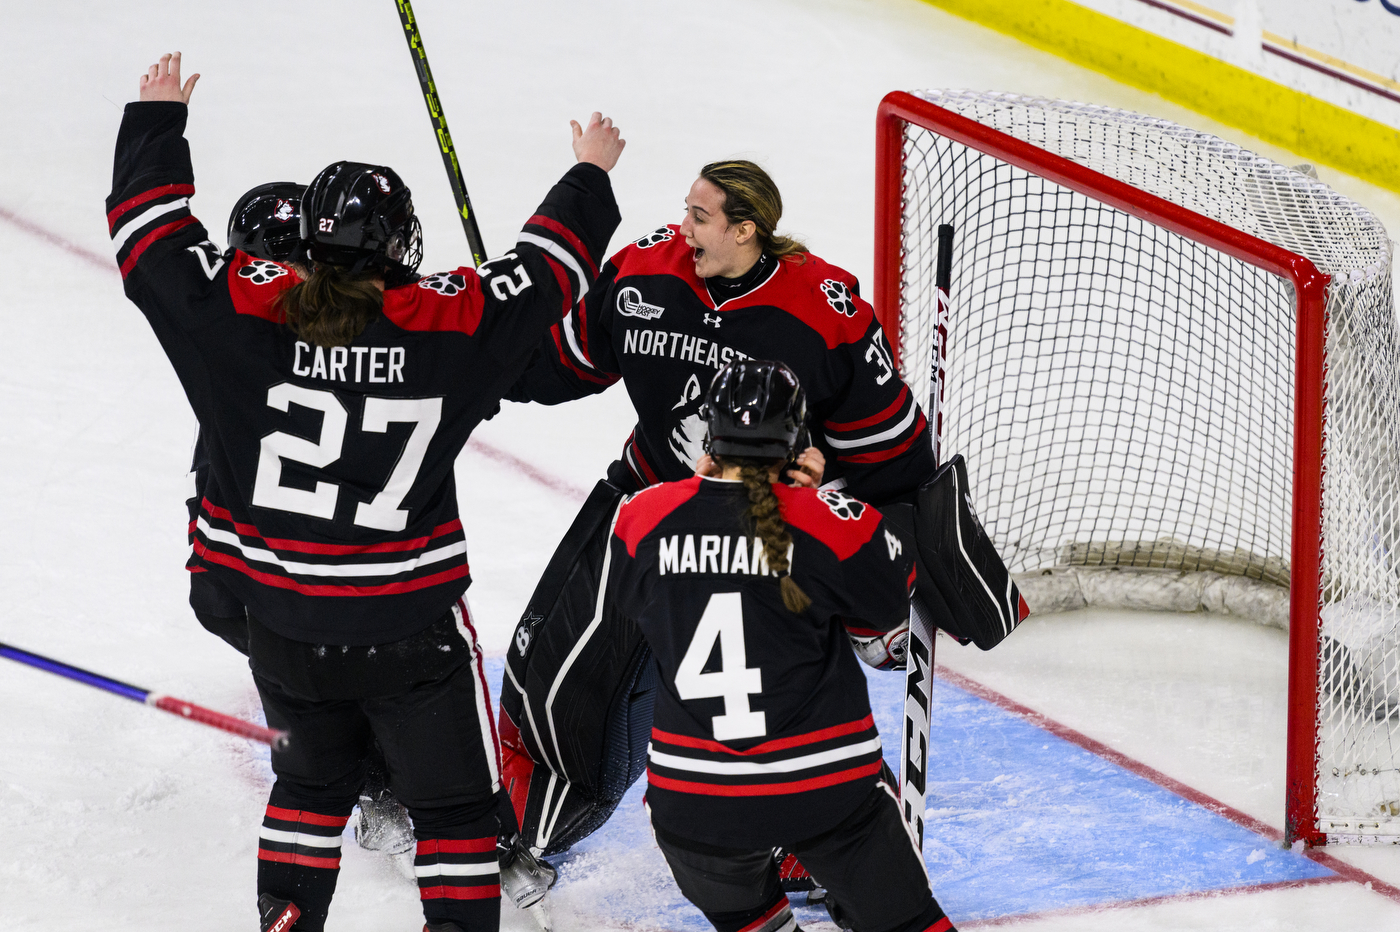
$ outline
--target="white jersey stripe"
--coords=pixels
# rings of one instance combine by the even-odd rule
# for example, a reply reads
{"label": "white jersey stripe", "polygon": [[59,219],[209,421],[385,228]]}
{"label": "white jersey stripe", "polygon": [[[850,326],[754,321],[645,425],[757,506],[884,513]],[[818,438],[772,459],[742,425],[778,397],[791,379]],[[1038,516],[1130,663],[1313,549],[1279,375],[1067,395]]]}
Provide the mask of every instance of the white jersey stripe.
{"label": "white jersey stripe", "polygon": [[500,777],[498,765],[500,751],[495,741],[495,730],[487,684],[483,677],[480,665],[481,654],[465,593],[454,605],[452,609],[458,632],[468,644],[471,654],[469,662],[474,685],[474,696],[480,734],[491,780],[493,792],[500,789]]}
{"label": "white jersey stripe", "polygon": [[538,246],[562,262],[574,273],[578,283],[578,292],[573,303],[580,301],[586,293],[588,289],[589,278],[577,261],[572,255],[555,241],[530,233],[522,231],[518,237],[518,242],[523,242]]}
{"label": "white jersey stripe", "polygon": [[721,775],[769,775],[784,774],[813,768],[864,755],[882,750],[878,736],[862,742],[812,754],[763,763],[746,761],[740,762],[703,760],[657,751],[654,745],[649,745],[649,757],[651,761],[668,768],[693,772]]}
{"label": "white jersey stripe", "polygon": [[437,863],[429,865],[419,865],[414,868],[415,874],[418,878],[440,876],[485,876],[499,874],[499,867],[497,861],[493,859],[489,862],[457,864],[451,863]]}
{"label": "white jersey stripe", "polygon": [[825,438],[830,446],[835,449],[849,449],[868,446],[896,437],[910,426],[916,419],[918,412],[918,404],[911,404],[908,413],[898,424],[891,428],[873,435],[856,440],[846,441],[834,439],[830,434],[826,434]]}
{"label": "white jersey stripe", "polygon": [[183,197],[174,201],[155,205],[147,209],[117,229],[112,236],[115,252],[120,253],[135,232],[160,216],[188,207],[188,197]]}
{"label": "white jersey stripe", "polygon": [[567,344],[572,355],[576,361],[594,371],[598,371],[577,343],[573,329],[574,310],[572,308],[560,323],[566,338]]}
{"label": "white jersey stripe", "polygon": [[274,829],[265,826],[260,829],[260,838],[270,841],[324,849],[341,848],[341,838],[339,834],[332,836],[313,835],[300,832],[291,832]]}
{"label": "white jersey stripe", "polygon": [[202,515],[197,521],[197,528],[208,540],[233,547],[249,560],[277,566],[290,574],[344,578],[401,575],[466,552],[467,542],[461,541],[424,552],[414,559],[392,563],[368,563],[322,564],[285,560],[268,550],[244,545],[238,535],[231,532],[212,528]]}

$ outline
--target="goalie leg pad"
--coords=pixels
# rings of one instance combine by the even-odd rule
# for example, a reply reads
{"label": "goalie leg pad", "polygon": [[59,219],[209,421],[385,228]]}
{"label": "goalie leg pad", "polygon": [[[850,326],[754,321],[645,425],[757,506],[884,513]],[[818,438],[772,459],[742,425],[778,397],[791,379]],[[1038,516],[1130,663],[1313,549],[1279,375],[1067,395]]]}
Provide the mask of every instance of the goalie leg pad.
{"label": "goalie leg pad", "polygon": [[560,853],[604,824],[631,784],[644,772],[656,682],[649,652],[637,626],[604,600],[611,528],[624,493],[602,480],[587,500],[551,560],[520,621],[508,655],[501,705],[503,772],[526,844],[539,854]]}
{"label": "goalie leg pad", "polygon": [[915,520],[921,572],[926,571],[950,613],[943,628],[956,637],[970,640],[986,651],[1004,639],[1030,612],[1007,568],[971,506],[966,464],[960,454],[950,458],[918,493]]}

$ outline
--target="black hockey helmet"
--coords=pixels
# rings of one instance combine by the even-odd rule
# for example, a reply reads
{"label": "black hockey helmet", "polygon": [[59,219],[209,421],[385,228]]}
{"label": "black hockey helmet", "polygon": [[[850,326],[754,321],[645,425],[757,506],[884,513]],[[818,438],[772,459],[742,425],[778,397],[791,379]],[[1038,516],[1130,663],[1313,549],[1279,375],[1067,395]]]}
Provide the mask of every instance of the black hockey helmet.
{"label": "black hockey helmet", "polygon": [[344,267],[355,273],[367,270],[382,271],[389,285],[411,279],[422,259],[421,227],[413,207],[410,190],[391,168],[341,160],[320,171],[307,188],[301,203],[301,237],[306,243],[310,260]]}
{"label": "black hockey helmet", "polygon": [[306,186],[290,182],[276,182],[256,186],[239,199],[230,216],[228,227],[228,244],[231,249],[238,249],[256,258],[279,262],[300,261],[303,257],[300,226],[300,202]]}
{"label": "black hockey helmet", "polygon": [[712,382],[701,413],[709,428],[704,448],[711,454],[780,460],[789,459],[798,452],[805,432],[806,408],[805,395],[795,374],[782,362],[747,359],[731,362],[719,371]]}

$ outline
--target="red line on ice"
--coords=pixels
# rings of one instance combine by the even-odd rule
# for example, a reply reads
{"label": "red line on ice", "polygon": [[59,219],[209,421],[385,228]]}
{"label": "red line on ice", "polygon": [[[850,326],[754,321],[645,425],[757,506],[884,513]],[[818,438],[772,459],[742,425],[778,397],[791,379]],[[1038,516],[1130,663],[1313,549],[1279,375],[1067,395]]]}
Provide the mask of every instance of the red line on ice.
{"label": "red line on ice", "polygon": [[[938,666],[935,675],[972,694],[1004,709],[1061,738],[1113,763],[1274,842],[1282,841],[1283,832],[1218,800],[1006,696],[943,666]],[[1363,885],[1400,904],[1400,887],[1390,884],[1319,849],[1303,849],[1300,853],[1331,870],[1342,879]],[[1094,908],[1113,908],[1119,905],[1139,905],[1155,902],[1162,898],[1150,899]],[[1278,886],[1265,884],[1225,893],[1272,889]],[[1175,899],[1214,895],[1214,893],[1173,895],[1164,899]],[[1305,885],[1314,881],[1294,881],[1294,885]]]}
{"label": "red line on ice", "polygon": [[479,439],[470,439],[467,444],[467,449],[479,453],[487,458],[518,471],[535,482],[564,496],[581,502],[587,498],[588,491],[561,478],[552,475],[542,470],[525,460],[507,451]]}
{"label": "red line on ice", "polygon": [[0,206],[0,219],[7,221],[22,231],[62,249],[92,265],[107,271],[117,271],[117,266],[114,259],[103,256],[68,240],[21,216]]}

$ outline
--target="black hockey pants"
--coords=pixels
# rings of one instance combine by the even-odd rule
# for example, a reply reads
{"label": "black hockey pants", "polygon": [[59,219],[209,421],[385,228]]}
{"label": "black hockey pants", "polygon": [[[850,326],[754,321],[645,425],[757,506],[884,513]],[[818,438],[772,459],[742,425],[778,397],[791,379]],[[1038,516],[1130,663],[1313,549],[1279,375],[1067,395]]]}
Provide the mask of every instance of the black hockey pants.
{"label": "black hockey pants", "polygon": [[[954,932],[954,927],[932,895],[922,859],[903,820],[893,790],[882,780],[859,807],[836,827],[816,837],[788,848],[827,891],[832,917],[844,927],[861,932]],[[706,915],[718,932],[789,932],[797,926],[782,888],[773,849],[731,850],[694,842],[654,824],[655,837],[683,894]]]}
{"label": "black hockey pants", "polygon": [[490,715],[490,702],[473,627],[463,599],[444,617],[418,634],[394,643],[364,647],[307,644],[282,638],[249,616],[251,664],[269,725],[291,732],[290,747],[271,755],[276,778],[260,834],[258,891],[295,902],[303,915],[294,928],[300,932],[322,932],[339,870],[341,834],[360,792],[372,738],[382,746],[393,790],[413,818],[417,847],[415,865],[425,917],[431,922],[454,921],[468,932],[493,932],[498,928],[500,891],[496,847],[500,821],[497,797],[498,751]]}

